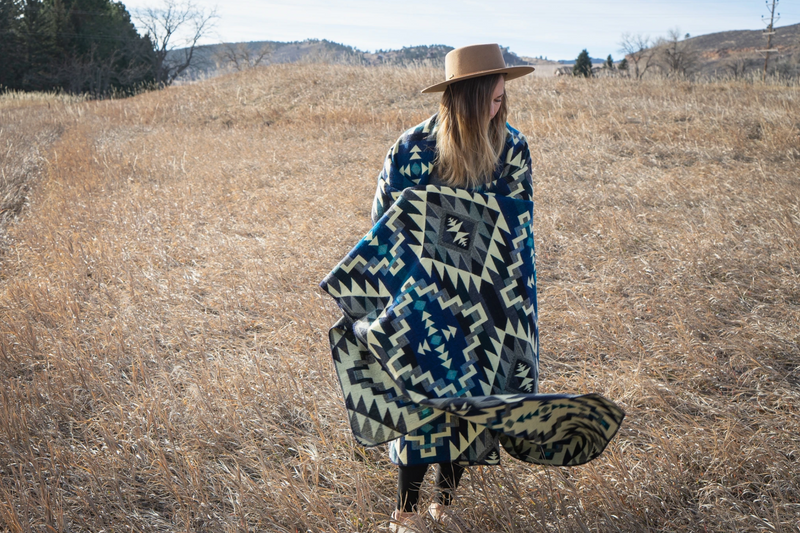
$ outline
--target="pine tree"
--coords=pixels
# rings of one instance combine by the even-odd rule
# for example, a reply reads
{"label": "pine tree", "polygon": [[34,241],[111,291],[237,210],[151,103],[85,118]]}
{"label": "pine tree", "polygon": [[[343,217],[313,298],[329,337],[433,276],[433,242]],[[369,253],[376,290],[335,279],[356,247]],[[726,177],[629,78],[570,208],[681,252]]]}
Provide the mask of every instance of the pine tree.
{"label": "pine tree", "polygon": [[15,89],[19,88],[21,74],[22,50],[19,32],[20,26],[20,6],[18,0],[0,0],[0,59],[0,88],[8,88]]}
{"label": "pine tree", "polygon": [[577,76],[592,77],[592,66],[588,51],[585,48],[578,56],[575,64],[573,68],[573,75]]}
{"label": "pine tree", "polygon": [[67,92],[81,92],[95,94],[105,94],[112,90],[131,90],[132,86],[152,80],[152,49],[149,41],[137,33],[123,4],[106,0],[48,0],[52,5],[53,22],[56,28],[58,49],[57,84]]}
{"label": "pine tree", "polygon": [[614,62],[612,57],[611,54],[609,54],[606,60],[605,64],[608,69],[612,70],[616,67],[614,67]]}
{"label": "pine tree", "polygon": [[24,90],[49,90],[54,88],[54,73],[52,68],[55,54],[55,33],[50,12],[42,0],[22,0],[22,23],[20,27],[22,50],[21,67],[23,72],[20,87]]}
{"label": "pine tree", "polygon": [[20,90],[63,90],[74,93],[106,94],[112,91],[133,91],[134,87],[153,82],[153,50],[151,40],[138,34],[123,4],[112,0],[0,0],[0,86]]}
{"label": "pine tree", "polygon": [[626,71],[627,73],[628,67],[628,63],[627,58],[623,58],[620,62],[617,68],[621,71]]}

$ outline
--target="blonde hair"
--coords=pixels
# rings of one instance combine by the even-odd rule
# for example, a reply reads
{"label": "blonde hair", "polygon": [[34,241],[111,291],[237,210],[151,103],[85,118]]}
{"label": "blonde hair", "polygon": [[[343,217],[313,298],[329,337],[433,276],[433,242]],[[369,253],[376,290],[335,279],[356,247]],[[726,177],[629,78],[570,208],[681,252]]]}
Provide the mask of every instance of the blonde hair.
{"label": "blonde hair", "polygon": [[447,87],[442,96],[437,123],[435,168],[441,180],[449,185],[458,187],[473,188],[490,181],[498,164],[506,140],[507,96],[504,95],[500,108],[491,121],[487,120],[489,115],[493,92],[503,74],[498,74],[470,79],[454,83]]}

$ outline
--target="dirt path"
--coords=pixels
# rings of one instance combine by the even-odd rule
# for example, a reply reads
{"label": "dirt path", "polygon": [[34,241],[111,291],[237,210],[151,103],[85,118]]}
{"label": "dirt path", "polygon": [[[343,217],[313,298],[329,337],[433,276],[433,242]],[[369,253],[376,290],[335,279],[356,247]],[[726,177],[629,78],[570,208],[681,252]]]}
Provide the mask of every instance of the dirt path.
{"label": "dirt path", "polygon": [[6,237],[7,226],[20,216],[29,200],[29,194],[35,183],[44,173],[49,152],[64,131],[63,114],[56,111],[52,104],[25,105],[3,108],[0,101],[0,254],[9,247]]}

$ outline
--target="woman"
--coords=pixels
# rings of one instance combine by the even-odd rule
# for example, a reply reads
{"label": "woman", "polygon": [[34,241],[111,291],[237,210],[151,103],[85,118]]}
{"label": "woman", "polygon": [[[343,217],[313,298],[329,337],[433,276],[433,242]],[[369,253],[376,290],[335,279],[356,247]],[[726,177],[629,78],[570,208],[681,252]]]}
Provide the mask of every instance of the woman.
{"label": "woman", "polygon": [[435,519],[441,519],[466,466],[499,464],[499,445],[513,457],[527,462],[562,466],[582,464],[598,456],[617,430],[624,414],[612,403],[599,396],[538,395],[538,339],[531,164],[526,138],[506,123],[507,101],[504,82],[532,72],[532,67],[506,67],[498,44],[461,47],[446,55],[445,80],[422,92],[443,92],[438,114],[404,133],[387,155],[372,208],[373,228],[320,285],[336,299],[345,316],[330,331],[332,352],[355,438],[366,447],[390,441],[390,459],[399,467],[397,505],[392,517],[394,530],[403,531],[415,521],[420,485],[429,465],[438,463],[435,500],[428,510]]}
{"label": "woman", "polygon": [[[390,151],[379,180],[372,211],[372,223],[376,223],[395,199],[392,193],[407,187],[431,184],[473,189],[485,186],[501,177],[503,170],[512,171],[501,164],[508,150],[517,152],[525,163],[521,184],[524,198],[530,201],[532,190],[530,156],[525,138],[507,124],[508,100],[505,91],[505,81],[532,73],[533,67],[506,67],[498,44],[468,46],[451,51],[446,58],[445,81],[424,89],[422,93],[443,92],[438,113],[420,125],[405,132]],[[396,450],[403,445],[394,440],[391,445],[391,457],[399,466],[397,508],[392,516],[395,521],[402,522],[412,517],[416,510],[420,486],[428,468],[428,463],[404,465],[398,460]],[[458,462],[438,463],[435,499],[428,510],[435,519],[441,519],[444,508],[452,502],[452,493],[458,485],[464,470],[463,464],[489,464],[486,458],[460,457]],[[423,141],[426,145],[417,152],[409,153],[409,169],[403,174],[404,165],[399,160],[404,147],[415,141]],[[426,156],[434,168],[424,173],[425,160],[419,158],[420,172],[416,174],[411,159],[416,155],[420,158]],[[534,391],[538,380],[534,379]]]}

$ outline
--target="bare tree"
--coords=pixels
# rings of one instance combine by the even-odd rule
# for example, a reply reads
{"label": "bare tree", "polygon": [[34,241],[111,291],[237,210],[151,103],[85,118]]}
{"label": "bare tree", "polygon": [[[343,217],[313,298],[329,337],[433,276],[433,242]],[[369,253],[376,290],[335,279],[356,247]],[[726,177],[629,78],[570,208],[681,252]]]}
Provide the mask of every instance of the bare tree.
{"label": "bare tree", "polygon": [[651,65],[655,49],[651,46],[651,42],[649,36],[642,36],[641,34],[633,35],[627,32],[622,34],[621,38],[619,51],[624,54],[627,59],[634,64],[633,73],[636,79],[640,79],[645,73]]}
{"label": "bare tree", "polygon": [[215,9],[208,11],[198,7],[190,0],[163,0],[160,6],[144,8],[136,11],[135,16],[151,41],[155,50],[154,68],[157,83],[162,86],[170,85],[175,79],[191,65],[198,41],[212,29],[218,17]]}
{"label": "bare tree", "polygon": [[222,63],[226,66],[233,67],[235,70],[240,71],[256,67],[266,62],[268,57],[273,50],[273,46],[269,44],[264,44],[258,48],[254,48],[248,43],[224,43],[216,55],[218,62]]}
{"label": "bare tree", "polygon": [[725,69],[732,75],[734,79],[738,79],[744,75],[751,64],[750,60],[744,57],[737,57],[735,58],[731,58],[726,61],[724,65]]}
{"label": "bare tree", "polygon": [[679,30],[676,28],[668,31],[666,39],[659,39],[655,46],[658,50],[662,68],[670,75],[677,76],[685,76],[697,65],[698,55],[685,40],[681,40],[681,35]]}

